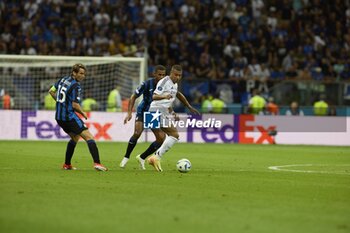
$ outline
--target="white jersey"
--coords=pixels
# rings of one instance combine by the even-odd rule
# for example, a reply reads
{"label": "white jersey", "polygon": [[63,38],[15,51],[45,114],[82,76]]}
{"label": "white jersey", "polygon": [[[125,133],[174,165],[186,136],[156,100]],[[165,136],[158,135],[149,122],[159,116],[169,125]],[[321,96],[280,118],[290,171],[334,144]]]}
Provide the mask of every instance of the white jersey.
{"label": "white jersey", "polygon": [[178,88],[178,84],[173,82],[168,75],[158,82],[156,88],[154,92],[154,94],[160,95],[162,96],[170,94],[173,97],[170,99],[154,100],[151,102],[150,109],[167,109],[171,107],[176,97],[177,92]]}

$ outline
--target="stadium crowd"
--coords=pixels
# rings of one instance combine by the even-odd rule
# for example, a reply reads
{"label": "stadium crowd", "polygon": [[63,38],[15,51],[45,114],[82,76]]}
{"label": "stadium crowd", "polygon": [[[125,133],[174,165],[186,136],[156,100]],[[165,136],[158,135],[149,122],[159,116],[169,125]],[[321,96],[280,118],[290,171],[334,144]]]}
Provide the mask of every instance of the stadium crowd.
{"label": "stadium crowd", "polygon": [[149,57],[149,65],[162,64],[169,66],[179,63],[183,66],[187,80],[217,80],[229,83],[234,91],[242,90],[241,80],[255,80],[261,82],[283,80],[325,80],[331,82],[350,81],[350,0],[166,0],[81,0],[76,2],[67,0],[32,0],[12,1],[6,0],[0,2],[0,54],[10,54],[96,56],[141,56],[147,50]]}
{"label": "stadium crowd", "polygon": [[349,1],[338,0],[334,1],[320,0],[251,0],[211,0],[157,0],[110,1],[96,0],[80,0],[78,4],[71,1],[57,0],[31,0],[27,1],[1,1],[1,41],[0,46],[2,54],[79,55],[90,55],[105,56],[121,54],[128,55],[137,55],[147,44],[151,64],[170,64],[179,63],[183,65],[189,76],[200,78],[219,79],[231,79],[238,78],[247,73],[253,77],[278,79],[283,78],[295,78],[299,74],[306,79],[309,75],[315,79],[331,78],[341,80],[350,78],[350,6]]}

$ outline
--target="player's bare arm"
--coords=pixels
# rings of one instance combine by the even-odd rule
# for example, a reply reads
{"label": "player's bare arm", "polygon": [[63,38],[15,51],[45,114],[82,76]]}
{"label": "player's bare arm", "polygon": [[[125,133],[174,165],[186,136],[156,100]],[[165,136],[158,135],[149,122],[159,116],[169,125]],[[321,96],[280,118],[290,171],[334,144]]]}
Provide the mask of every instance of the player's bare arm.
{"label": "player's bare arm", "polygon": [[166,99],[170,100],[172,98],[171,94],[163,95],[153,94],[153,100],[157,100],[155,101],[159,100]]}
{"label": "player's bare arm", "polygon": [[86,114],[82,109],[79,103],[75,102],[73,102],[72,105],[73,109],[77,112],[81,114],[85,119],[87,119],[87,115]]}
{"label": "player's bare arm", "polygon": [[169,114],[170,112],[173,116],[175,121],[179,121],[180,119],[180,118],[173,109],[172,107],[169,107],[168,111],[169,109]]}
{"label": "player's bare arm", "polygon": [[182,103],[189,109],[191,113],[196,114],[200,114],[199,111],[198,111],[193,107],[192,106],[188,101],[184,95],[180,92],[177,92],[176,96],[181,102]]}
{"label": "player's bare arm", "polygon": [[132,119],[132,110],[134,106],[135,102],[138,97],[134,94],[130,97],[128,105],[128,111],[127,115],[124,120],[124,124],[125,124]]}

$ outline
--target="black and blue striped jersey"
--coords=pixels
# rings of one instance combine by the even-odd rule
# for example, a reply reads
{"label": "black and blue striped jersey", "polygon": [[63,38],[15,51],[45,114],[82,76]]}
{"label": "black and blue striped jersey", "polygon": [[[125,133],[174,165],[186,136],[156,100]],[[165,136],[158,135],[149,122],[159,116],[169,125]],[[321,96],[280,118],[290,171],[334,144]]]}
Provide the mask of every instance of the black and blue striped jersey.
{"label": "black and blue striped jersey", "polygon": [[143,95],[143,99],[140,103],[137,108],[137,113],[142,113],[146,111],[148,111],[150,105],[153,100],[153,93],[156,86],[156,80],[153,78],[152,78],[145,81],[136,89],[134,94],[138,97],[142,95]]}
{"label": "black and blue striped jersey", "polygon": [[73,77],[69,76],[64,76],[59,80],[55,83],[56,93],[56,112],[55,119],[58,120],[65,121],[69,121],[73,119],[79,119],[79,118],[75,113],[72,104],[74,102],[76,102],[80,104],[81,100],[81,90],[80,83],[76,81]]}

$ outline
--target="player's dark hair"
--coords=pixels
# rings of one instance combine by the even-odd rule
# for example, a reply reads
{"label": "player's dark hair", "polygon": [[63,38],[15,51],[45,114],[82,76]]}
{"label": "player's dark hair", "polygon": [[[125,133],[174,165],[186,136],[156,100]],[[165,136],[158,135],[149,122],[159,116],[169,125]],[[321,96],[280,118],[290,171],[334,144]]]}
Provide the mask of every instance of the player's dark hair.
{"label": "player's dark hair", "polygon": [[174,70],[182,72],[182,68],[181,65],[173,65],[171,69],[172,70]]}
{"label": "player's dark hair", "polygon": [[80,69],[84,69],[86,72],[86,68],[83,64],[79,63],[76,63],[78,64],[73,65],[72,70],[72,72],[78,73]]}
{"label": "player's dark hair", "polygon": [[154,72],[157,72],[159,70],[166,70],[166,67],[162,65],[156,65],[154,69]]}

